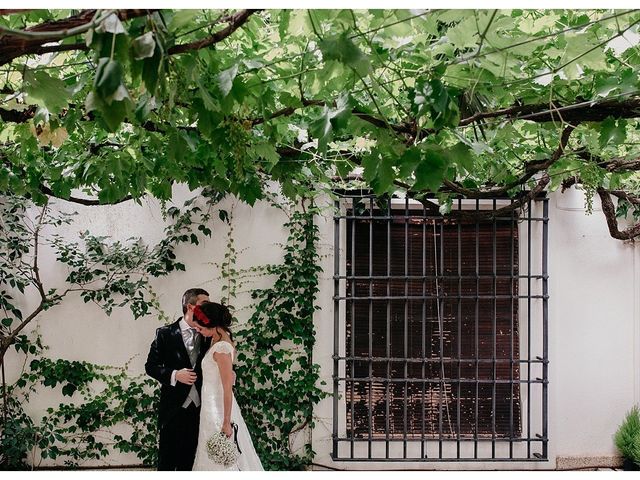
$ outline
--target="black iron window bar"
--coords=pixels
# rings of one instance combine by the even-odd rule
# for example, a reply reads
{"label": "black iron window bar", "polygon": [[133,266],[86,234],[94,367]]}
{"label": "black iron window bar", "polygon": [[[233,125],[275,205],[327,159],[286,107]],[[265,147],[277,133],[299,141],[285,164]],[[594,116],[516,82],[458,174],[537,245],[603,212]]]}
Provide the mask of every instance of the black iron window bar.
{"label": "black iron window bar", "polygon": [[513,203],[511,199],[471,200],[457,198],[449,215],[435,214],[419,203],[407,199],[379,199],[369,195],[342,193],[336,204],[335,226],[333,416],[333,460],[360,461],[545,461],[548,457],[548,338],[548,276],[547,271],[548,201],[543,195],[506,215],[458,215],[461,211],[485,213]]}

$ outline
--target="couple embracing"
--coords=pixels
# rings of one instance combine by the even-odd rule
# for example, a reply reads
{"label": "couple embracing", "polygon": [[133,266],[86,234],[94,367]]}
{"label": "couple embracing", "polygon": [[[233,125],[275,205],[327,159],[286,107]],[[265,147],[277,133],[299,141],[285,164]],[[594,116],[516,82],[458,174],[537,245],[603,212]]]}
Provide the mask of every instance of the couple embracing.
{"label": "couple embracing", "polygon": [[[205,290],[195,288],[185,291],[182,300],[183,317],[174,323],[157,329],[145,366],[146,373],[161,383],[161,392],[159,412],[159,435],[158,470],[264,470],[257,455],[248,430],[233,393],[235,375],[232,368],[236,353],[230,328],[231,314],[226,306],[209,301],[209,295]],[[221,432],[236,444],[236,459],[231,465],[218,463],[210,458],[206,443]]]}

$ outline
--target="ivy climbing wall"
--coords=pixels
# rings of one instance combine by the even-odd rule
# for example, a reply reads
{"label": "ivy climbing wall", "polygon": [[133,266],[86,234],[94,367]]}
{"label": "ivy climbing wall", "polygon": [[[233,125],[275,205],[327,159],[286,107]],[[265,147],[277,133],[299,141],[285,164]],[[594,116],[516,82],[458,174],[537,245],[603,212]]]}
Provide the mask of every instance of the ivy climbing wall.
{"label": "ivy climbing wall", "polygon": [[[239,353],[237,395],[255,439],[257,449],[267,469],[289,470],[303,468],[312,461],[308,430],[313,424],[313,406],[323,395],[311,354],[314,342],[313,318],[319,269],[316,262],[317,232],[313,219],[316,212],[310,203],[298,209],[275,197],[250,207],[232,198],[197,197],[186,189],[175,188],[173,203],[162,205],[150,200],[137,205],[132,202],[106,207],[71,208],[62,202],[50,205],[46,214],[54,217],[62,212],[76,211],[63,226],[45,225],[40,233],[38,263],[42,286],[66,294],[34,317],[18,336],[24,343],[11,346],[4,357],[9,417],[2,442],[5,465],[14,468],[53,466],[154,465],[156,428],[153,417],[157,393],[154,382],[144,375],[144,362],[156,328],[181,317],[181,292],[194,286],[208,290],[212,299],[232,305]],[[37,307],[38,289],[28,285],[23,295],[17,291],[12,301],[25,315]],[[36,222],[41,211],[29,206],[25,214]],[[24,259],[32,260],[33,250]]]}

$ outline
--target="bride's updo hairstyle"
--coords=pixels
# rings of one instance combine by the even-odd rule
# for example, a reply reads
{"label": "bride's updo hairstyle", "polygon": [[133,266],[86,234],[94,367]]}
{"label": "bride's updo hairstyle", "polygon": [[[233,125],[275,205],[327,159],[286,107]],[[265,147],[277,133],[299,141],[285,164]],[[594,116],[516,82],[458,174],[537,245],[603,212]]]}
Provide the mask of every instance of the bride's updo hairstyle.
{"label": "bride's updo hairstyle", "polygon": [[232,341],[233,337],[230,328],[232,316],[228,308],[224,305],[213,302],[205,302],[200,305],[196,306],[193,311],[193,319],[199,326],[206,328],[214,328],[218,327],[224,329],[229,335]]}

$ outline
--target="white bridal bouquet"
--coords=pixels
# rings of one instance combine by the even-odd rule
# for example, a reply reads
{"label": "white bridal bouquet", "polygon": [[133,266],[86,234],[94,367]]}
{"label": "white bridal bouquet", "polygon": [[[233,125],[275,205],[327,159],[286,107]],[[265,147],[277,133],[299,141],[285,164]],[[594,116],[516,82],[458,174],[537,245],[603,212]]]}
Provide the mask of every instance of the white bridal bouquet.
{"label": "white bridal bouquet", "polygon": [[210,459],[215,463],[224,465],[226,467],[230,467],[238,460],[239,452],[233,440],[229,438],[222,432],[218,432],[211,437],[207,442],[207,452]]}

